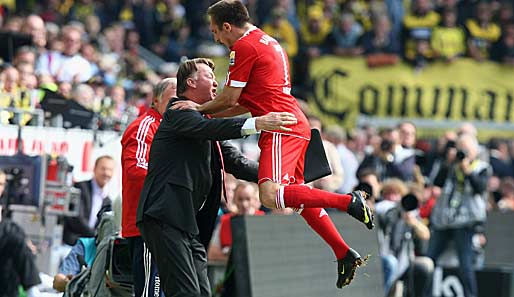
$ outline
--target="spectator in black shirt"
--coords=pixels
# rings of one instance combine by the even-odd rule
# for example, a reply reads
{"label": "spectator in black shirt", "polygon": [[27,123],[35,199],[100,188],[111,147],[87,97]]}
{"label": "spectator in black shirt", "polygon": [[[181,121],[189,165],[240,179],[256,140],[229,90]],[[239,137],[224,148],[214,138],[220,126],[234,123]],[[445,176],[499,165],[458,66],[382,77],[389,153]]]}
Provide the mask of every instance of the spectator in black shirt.
{"label": "spectator in black shirt", "polygon": [[398,40],[396,36],[392,33],[391,28],[390,22],[387,16],[378,16],[373,26],[373,30],[368,32],[363,35],[361,42],[365,54],[373,54],[380,53],[395,54],[400,55],[400,45]]}
{"label": "spectator in black shirt", "polygon": [[503,34],[501,38],[498,42],[494,44],[491,50],[491,58],[496,61],[507,65],[514,66],[514,20],[512,20],[505,25]]}
{"label": "spectator in black shirt", "polygon": [[[0,216],[0,296],[4,297],[17,297],[19,291],[18,287],[21,286],[25,289],[28,297],[33,297],[40,296],[39,291],[35,286],[41,282],[38,270],[35,263],[35,258],[27,244],[27,240],[23,229],[17,224],[7,219],[2,220]],[[0,170],[0,198],[6,186],[6,174]]]}

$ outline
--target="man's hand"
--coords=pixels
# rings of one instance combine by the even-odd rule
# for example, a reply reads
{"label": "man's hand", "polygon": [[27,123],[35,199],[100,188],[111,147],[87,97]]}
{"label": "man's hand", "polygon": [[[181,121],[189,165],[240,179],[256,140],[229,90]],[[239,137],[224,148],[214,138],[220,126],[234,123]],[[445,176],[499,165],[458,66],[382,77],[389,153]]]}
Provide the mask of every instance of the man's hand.
{"label": "man's hand", "polygon": [[196,108],[200,105],[190,100],[183,100],[175,102],[174,102],[170,108],[174,110],[178,110],[176,109],[183,110],[188,110],[186,109],[193,110],[198,110],[198,108]]}
{"label": "man's hand", "polygon": [[471,162],[466,156],[459,164],[459,166],[465,175],[470,175],[472,172]]}
{"label": "man's hand", "polygon": [[411,212],[404,212],[403,211],[402,216],[407,225],[411,226],[411,227],[415,226],[418,222],[415,215]]}
{"label": "man's hand", "polygon": [[285,112],[271,112],[263,116],[257,117],[255,122],[256,130],[274,130],[289,131],[293,130],[284,126],[288,126],[297,124],[297,120],[295,116],[291,113]]}
{"label": "man's hand", "polygon": [[59,273],[54,277],[53,284],[53,288],[60,292],[64,292],[67,284],[73,277],[74,276],[70,274],[66,275]]}

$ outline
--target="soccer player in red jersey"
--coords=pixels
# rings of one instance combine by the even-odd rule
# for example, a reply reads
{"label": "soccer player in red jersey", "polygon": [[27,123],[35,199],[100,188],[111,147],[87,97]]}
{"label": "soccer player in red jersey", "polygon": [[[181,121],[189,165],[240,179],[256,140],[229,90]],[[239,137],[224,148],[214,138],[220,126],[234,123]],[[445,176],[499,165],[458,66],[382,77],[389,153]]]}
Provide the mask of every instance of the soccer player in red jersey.
{"label": "soccer player in red jersey", "polygon": [[310,126],[294,97],[290,94],[291,86],[287,54],[277,41],[250,23],[247,8],[238,0],[222,0],[209,7],[210,27],[216,41],[230,48],[228,76],[223,91],[212,101],[196,106],[186,103],[177,102],[173,108],[177,109],[192,108],[204,113],[219,116],[232,116],[250,112],[254,116],[260,116],[272,111],[290,112],[296,116],[297,125],[289,127],[291,131],[262,131],[259,141],[259,146],[261,150],[259,170],[259,193],[262,204],[269,208],[282,208],[289,207],[295,209],[332,249],[338,261],[338,278],[336,284],[338,288],[348,285],[354,277],[355,269],[364,262],[359,254],[347,245],[335,227],[331,219],[323,208],[328,207],[345,211],[366,225],[369,229],[373,228],[373,217],[370,209],[365,203],[366,193],[357,191],[344,195],[319,190],[304,185],[304,157],[310,137]]}

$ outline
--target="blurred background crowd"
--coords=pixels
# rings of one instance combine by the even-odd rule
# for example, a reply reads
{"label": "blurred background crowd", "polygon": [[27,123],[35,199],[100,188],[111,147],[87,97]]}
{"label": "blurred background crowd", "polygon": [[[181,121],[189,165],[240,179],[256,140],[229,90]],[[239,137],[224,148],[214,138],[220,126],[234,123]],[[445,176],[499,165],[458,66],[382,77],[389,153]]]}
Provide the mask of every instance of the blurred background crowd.
{"label": "blurred background crowd", "polygon": [[[38,125],[123,132],[130,122],[149,108],[152,98],[152,87],[163,78],[175,76],[179,63],[186,57],[226,57],[227,49],[213,41],[205,12],[211,1],[149,0],[115,0],[105,1],[83,0],[0,0],[0,48],[3,58],[0,76],[0,120],[3,124]],[[415,125],[409,121],[380,129],[364,126],[346,130],[337,125],[324,127],[318,118],[310,116],[311,125],[321,130],[333,175],[314,182],[313,187],[346,194],[362,183],[370,184],[373,193],[371,201],[377,214],[384,267],[386,290],[391,290],[394,281],[404,276],[404,241],[396,236],[402,225],[412,228],[421,245],[415,247],[415,257],[429,256],[419,262],[421,274],[431,273],[433,265],[429,259],[439,258],[438,243],[445,240],[444,230],[464,228],[470,245],[457,245],[457,258],[480,265],[480,257],[487,240],[480,211],[514,211],[514,140],[495,138],[479,144],[477,130],[473,123],[465,123],[433,139],[418,139]],[[514,1],[432,0],[245,0],[253,22],[281,43],[289,55],[293,79],[293,93],[301,95],[308,81],[310,59],[326,55],[364,58],[370,68],[407,62],[420,72],[430,63],[439,59],[449,64],[464,56],[480,62],[490,60],[514,68]],[[230,179],[227,188],[234,190],[220,212],[220,221],[208,257],[214,261],[226,261],[231,242],[227,216],[238,214],[262,215],[269,212],[259,204],[257,190],[251,185]],[[467,206],[462,221],[449,221],[462,206],[455,201],[437,206],[437,201],[451,201],[457,191],[462,196],[479,196],[485,203]],[[59,119],[59,104],[66,104],[84,112],[84,120],[75,118]],[[476,172],[477,180],[468,184],[462,180],[461,172]],[[413,194],[417,202],[408,204],[401,198]],[[242,143],[241,147],[251,154],[255,152]],[[34,111],[44,109],[42,119]],[[408,211],[418,209],[415,217]],[[415,289],[423,290],[424,282]],[[393,208],[401,213],[390,213]]]}
{"label": "blurred background crowd", "polygon": [[[56,1],[0,0],[0,25],[3,61],[1,76],[2,86],[0,108],[14,107],[29,110],[40,106],[46,90],[74,100],[103,119],[93,125],[105,129],[121,130],[124,125],[148,107],[151,86],[162,77],[174,75],[178,63],[185,57],[208,56],[226,56],[226,48],[213,42],[204,12],[211,1],[145,0],[108,1],[78,0]],[[351,56],[365,56],[370,67],[394,64],[404,60],[419,70],[432,61],[441,59],[449,63],[465,55],[479,61],[490,60],[507,65],[514,66],[514,26],[512,1],[430,0],[403,1],[399,0],[376,1],[350,0],[344,1],[322,0],[247,0],[246,4],[254,23],[280,42],[289,55],[293,76],[293,92],[303,97],[302,91],[307,83],[310,59],[325,55]],[[3,123],[12,122],[12,115],[4,111],[1,119]],[[25,123],[31,118],[26,114],[21,121]]]}

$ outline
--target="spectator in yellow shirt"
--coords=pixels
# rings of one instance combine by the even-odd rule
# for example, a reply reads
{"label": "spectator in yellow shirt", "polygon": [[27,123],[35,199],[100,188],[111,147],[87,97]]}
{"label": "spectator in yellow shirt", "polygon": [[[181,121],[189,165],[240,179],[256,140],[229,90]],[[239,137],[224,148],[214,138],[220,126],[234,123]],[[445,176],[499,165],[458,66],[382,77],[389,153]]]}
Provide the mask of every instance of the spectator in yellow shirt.
{"label": "spectator in yellow shirt", "polygon": [[456,57],[464,55],[466,51],[466,38],[464,30],[457,25],[457,15],[455,9],[445,9],[442,14],[443,22],[443,26],[436,27],[432,33],[431,44],[436,56],[441,58],[448,62],[452,62]]}
{"label": "spectator in yellow shirt", "polygon": [[331,32],[332,28],[332,23],[330,19],[324,18],[323,11],[321,7],[317,6],[312,6],[308,11],[308,18],[306,22],[302,22],[300,31],[301,39],[303,45],[308,48],[309,56],[319,56],[322,52],[322,47],[324,46],[327,36]]}
{"label": "spectator in yellow shirt", "polygon": [[293,26],[289,22],[286,17],[286,11],[278,7],[272,9],[270,21],[264,24],[262,28],[266,33],[277,40],[285,50],[289,58],[293,58],[297,55],[298,51],[298,45],[297,34]]}
{"label": "spectator in yellow shirt", "polygon": [[489,52],[491,45],[497,41],[501,35],[501,30],[500,26],[492,21],[492,9],[490,4],[486,2],[480,2],[476,8],[476,17],[466,21],[465,25],[468,35],[468,43],[469,55],[476,60],[481,61],[489,58]]}
{"label": "spectator in yellow shirt", "polygon": [[[412,11],[410,14],[406,15],[403,22],[404,26],[403,38],[405,47],[404,52],[405,58],[410,61],[413,61],[419,58],[431,59],[433,55],[429,42],[431,38],[432,30],[440,23],[440,17],[438,13],[433,10],[431,1],[427,0],[416,0],[413,4]],[[425,50],[420,50],[422,48]]]}
{"label": "spectator in yellow shirt", "polygon": [[[0,90],[0,108],[13,108],[31,110],[32,108],[28,93],[22,90],[19,85],[20,79],[19,71],[14,66],[7,66],[0,75],[0,81],[1,85]],[[0,124],[17,123],[25,124],[32,118],[27,115],[23,116],[21,120],[17,120],[12,112],[4,110],[0,110]]]}
{"label": "spectator in yellow shirt", "polygon": [[332,23],[330,19],[324,17],[323,8],[318,5],[311,5],[307,11],[307,19],[301,20],[300,33],[299,52],[294,64],[294,81],[297,86],[305,85],[309,71],[309,64],[312,58],[316,58],[327,52],[326,42],[328,34],[332,31]]}

